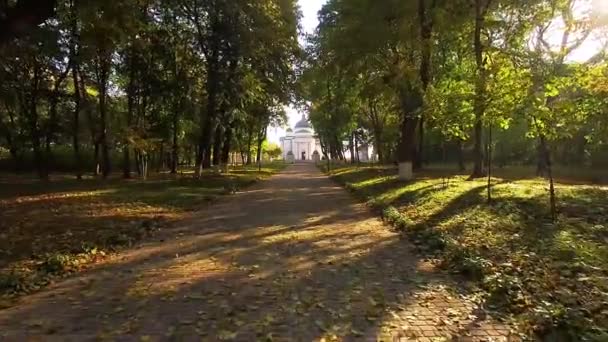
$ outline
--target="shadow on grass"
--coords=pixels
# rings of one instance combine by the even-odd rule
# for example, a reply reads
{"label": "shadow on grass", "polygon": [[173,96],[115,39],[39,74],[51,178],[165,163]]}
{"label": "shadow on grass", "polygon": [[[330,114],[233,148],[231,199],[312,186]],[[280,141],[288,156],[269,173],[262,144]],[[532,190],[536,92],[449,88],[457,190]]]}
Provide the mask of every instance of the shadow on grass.
{"label": "shadow on grass", "polygon": [[185,218],[188,212],[205,208],[219,196],[232,193],[253,184],[258,177],[267,178],[271,172],[267,169],[262,175],[256,171],[244,171],[240,174],[205,174],[203,179],[158,176],[146,181],[112,179],[105,181],[94,179],[45,182],[26,180],[19,182],[12,179],[3,179],[0,185],[0,231],[2,235],[0,242],[0,270],[14,262],[32,260],[38,261],[47,254],[70,254],[83,252],[83,246],[87,248],[97,247],[106,250],[130,244],[159,229],[167,229],[173,224]]}

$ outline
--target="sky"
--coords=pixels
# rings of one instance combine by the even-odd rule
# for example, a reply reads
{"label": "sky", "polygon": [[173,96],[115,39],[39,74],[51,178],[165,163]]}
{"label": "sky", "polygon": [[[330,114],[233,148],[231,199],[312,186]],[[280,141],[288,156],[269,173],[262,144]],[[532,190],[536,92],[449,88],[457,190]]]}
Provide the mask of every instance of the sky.
{"label": "sky", "polygon": [[[298,2],[303,16],[301,22],[303,33],[313,33],[318,24],[318,18],[317,13],[328,0],[299,0]],[[596,54],[603,46],[602,42],[607,37],[593,36],[585,41],[582,45],[569,56],[569,61],[579,61],[584,62]],[[581,2],[585,8],[579,11],[586,11],[591,7],[597,13],[604,15],[608,15],[608,0],[582,0]],[[292,107],[287,107],[286,109],[288,116],[288,123],[289,127],[293,127],[302,117],[303,113]],[[285,128],[280,128],[270,127],[268,133],[268,141],[279,144],[280,137],[285,135]],[[553,33],[548,39],[551,44],[558,45],[561,40],[560,24],[557,24]]]}
{"label": "sky", "polygon": [[[303,33],[313,33],[318,25],[318,18],[317,13],[328,0],[299,0],[298,2],[303,15],[301,22]],[[279,143],[279,139],[285,135],[285,129],[270,127],[268,133],[268,139],[270,142]],[[289,126],[292,127],[302,118],[302,113],[292,107],[286,108],[289,121]]]}

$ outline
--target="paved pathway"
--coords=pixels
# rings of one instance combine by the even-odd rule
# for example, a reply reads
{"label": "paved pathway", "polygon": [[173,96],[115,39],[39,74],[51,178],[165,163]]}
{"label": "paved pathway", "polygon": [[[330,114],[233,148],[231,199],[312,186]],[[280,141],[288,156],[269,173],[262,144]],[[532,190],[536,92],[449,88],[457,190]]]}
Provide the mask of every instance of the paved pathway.
{"label": "paved pathway", "polygon": [[195,215],[191,222],[165,232],[166,236],[133,249],[82,275],[57,283],[40,293],[26,297],[18,306],[0,311],[0,340],[78,341],[100,339],[127,341],[271,340],[278,341],[363,340],[410,341],[468,340],[507,341],[509,332],[505,326],[495,324],[474,305],[467,293],[412,252],[409,244],[309,164],[296,164],[280,174],[246,191],[224,199]]}

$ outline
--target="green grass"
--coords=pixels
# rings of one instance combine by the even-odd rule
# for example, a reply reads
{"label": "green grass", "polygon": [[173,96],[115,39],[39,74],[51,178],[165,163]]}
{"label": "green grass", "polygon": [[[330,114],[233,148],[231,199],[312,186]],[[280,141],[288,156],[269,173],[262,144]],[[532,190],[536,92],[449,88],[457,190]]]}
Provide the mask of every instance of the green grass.
{"label": "green grass", "polygon": [[165,230],[186,217],[192,212],[205,207],[219,196],[228,195],[271,175],[285,167],[284,163],[270,163],[259,170],[255,167],[239,167],[231,169],[228,173],[207,172],[199,179],[195,179],[188,173],[175,176],[164,174],[153,174],[149,180],[121,180],[118,175],[108,180],[90,178],[79,181],[59,175],[49,182],[42,182],[30,177],[6,175],[0,177],[0,293],[11,294],[28,292],[47,284],[49,273],[56,274],[75,272],[98,260],[116,248],[128,246],[160,230]]}
{"label": "green grass", "polygon": [[557,184],[559,216],[557,222],[550,222],[547,183],[544,179],[516,177],[494,178],[492,184],[493,202],[489,206],[486,199],[487,187],[486,180],[468,181],[466,176],[449,174],[443,170],[429,170],[417,175],[417,180],[400,183],[391,167],[357,167],[340,166],[331,172],[332,176],[356,194],[368,200],[370,204],[383,211],[385,218],[409,235],[422,252],[437,255],[445,266],[479,281],[488,296],[488,303],[501,312],[516,317],[525,331],[550,339],[560,336],[566,340],[576,340],[588,335],[604,339],[608,325],[608,207],[608,186]]}

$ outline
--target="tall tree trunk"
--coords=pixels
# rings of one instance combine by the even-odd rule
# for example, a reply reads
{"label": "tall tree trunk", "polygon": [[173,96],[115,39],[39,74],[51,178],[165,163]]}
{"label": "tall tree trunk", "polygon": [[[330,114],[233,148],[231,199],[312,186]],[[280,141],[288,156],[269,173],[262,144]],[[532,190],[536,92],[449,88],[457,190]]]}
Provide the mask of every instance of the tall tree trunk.
{"label": "tall tree trunk", "polygon": [[353,132],[354,138],[355,155],[355,159],[357,163],[360,163],[359,150],[359,143],[357,135],[354,133]]}
{"label": "tall tree trunk", "polygon": [[[209,139],[211,140],[207,143],[205,152],[203,156],[203,169],[207,169],[211,167],[212,151],[213,139]],[[215,125],[213,125],[210,132],[209,133],[212,138],[213,138],[213,133],[215,130]]]}
{"label": "tall tree trunk", "polygon": [[219,67],[220,43],[220,27],[219,8],[214,8],[211,12],[211,35],[206,65],[207,73],[206,89],[207,97],[207,101],[206,112],[201,119],[201,131],[200,150],[197,159],[197,169],[196,175],[200,176],[204,168],[210,166],[210,152],[212,140],[212,135],[216,124],[217,106],[220,81]]}
{"label": "tall tree trunk", "polygon": [[99,144],[98,128],[96,126],[96,121],[93,115],[93,111],[94,105],[90,102],[86,90],[86,83],[84,75],[79,71],[78,76],[80,89],[79,90],[81,101],[81,105],[84,109],[87,119],[89,125],[89,129],[91,137],[91,142],[94,146],[94,175],[99,177],[100,173]]}
{"label": "tall tree trunk", "polygon": [[[107,111],[108,81],[110,72],[111,64],[110,65],[111,54],[107,51],[100,49],[97,52],[95,69],[96,75],[96,79],[99,92],[98,106],[99,108],[99,133],[96,143],[101,149],[101,173],[104,178],[107,178],[110,174],[111,170],[108,141],[108,124]],[[96,154],[99,152],[96,145]]]}
{"label": "tall tree trunk", "polygon": [[107,85],[109,73],[109,61],[105,60],[105,56],[100,56],[101,60],[100,61],[99,69],[100,74],[99,83],[100,90],[99,99],[100,123],[100,131],[99,142],[101,146],[102,161],[101,165],[102,169],[102,177],[107,178],[110,174],[111,170],[108,141],[107,106]]}
{"label": "tall tree trunk", "polygon": [[[21,158],[19,152],[20,149],[15,139],[13,137],[12,131],[17,131],[14,113],[9,107],[7,103],[5,103],[5,106],[9,121],[10,126],[6,126],[4,129],[5,138],[9,147],[9,152],[11,156],[13,163],[13,168],[15,173],[21,172]],[[15,136],[19,136],[19,132],[14,132]]]}
{"label": "tall tree trunk", "polygon": [[259,166],[260,165],[261,165],[262,160],[263,148],[263,143],[266,138],[267,132],[267,128],[266,126],[262,128],[258,134],[257,141],[257,153],[256,160]]}
{"label": "tall tree trunk", "polygon": [[354,143],[355,145],[354,138],[354,132],[351,132],[351,133],[349,137],[349,150],[351,158],[350,162],[352,163],[350,164],[355,164],[356,160],[355,153],[355,148]]}
{"label": "tall tree trunk", "polygon": [[79,139],[80,129],[80,120],[81,100],[81,96],[80,89],[78,85],[78,81],[79,69],[78,63],[75,59],[72,71],[72,77],[74,85],[74,102],[72,136],[72,141],[75,164],[75,173],[78,180],[82,179],[82,159],[80,151],[80,143]]}
{"label": "tall tree trunk", "polygon": [[226,127],[226,131],[224,135],[224,142],[222,146],[221,164],[224,168],[224,172],[228,172],[228,167],[230,155],[231,147],[233,136],[233,132],[234,128],[233,127],[234,123],[232,122]]}
{"label": "tall tree trunk", "polygon": [[491,204],[492,200],[491,184],[492,170],[492,125],[490,122],[488,125],[488,130],[487,153],[487,200],[488,204]]}
{"label": "tall tree trunk", "polygon": [[179,110],[175,110],[173,114],[172,121],[172,139],[171,162],[171,174],[177,174],[177,170],[179,163],[179,143],[178,136],[180,127],[179,126],[179,111],[181,111],[182,106],[180,100]]}
{"label": "tall tree trunk", "polygon": [[[479,178],[484,176],[482,143],[483,139],[483,120],[485,112],[486,84],[486,80],[485,63],[483,57],[484,50],[481,38],[482,32],[485,22],[485,16],[487,9],[491,0],[475,0],[475,19],[474,42],[474,48],[477,74],[476,77],[476,92],[474,100],[475,125],[474,130],[474,167],[470,178]],[[482,3],[485,1],[485,5]]]}
{"label": "tall tree trunk", "polygon": [[48,173],[47,171],[45,157],[41,150],[41,134],[39,124],[39,117],[37,108],[38,104],[39,88],[41,80],[41,68],[37,64],[34,68],[33,78],[30,93],[28,105],[30,129],[32,144],[37,172],[40,179],[44,180],[48,179]]}
{"label": "tall tree trunk", "polygon": [[47,165],[47,172],[52,172],[54,160],[51,146],[56,138],[56,134],[58,130],[57,115],[60,94],[59,91],[64,81],[69,74],[71,66],[68,64],[65,69],[54,81],[49,100],[49,121],[46,130],[46,135],[45,150]]}
{"label": "tall tree trunk", "polygon": [[399,178],[402,180],[411,180],[413,177],[413,164],[415,144],[415,134],[418,118],[412,117],[407,117],[411,114],[407,113],[402,120],[401,127],[401,139],[398,151],[399,169]]}
{"label": "tall tree trunk", "polygon": [[413,170],[419,170],[423,167],[424,161],[423,151],[424,151],[423,145],[424,143],[424,125],[425,121],[423,116],[420,117],[420,118],[417,137],[418,137],[416,153],[415,155],[413,168],[415,169]]}
{"label": "tall tree trunk", "polygon": [[552,221],[555,222],[557,219],[557,212],[556,195],[553,174],[551,155],[550,150],[547,144],[546,136],[544,134],[540,134],[539,141],[540,139],[540,149],[544,156],[543,158],[546,163],[546,170],[549,181],[550,191],[549,190],[550,200],[550,212]]}
{"label": "tall tree trunk", "polygon": [[221,151],[223,140],[223,127],[219,124],[218,124],[215,130],[215,134],[213,144],[213,157],[212,164],[215,166],[219,166],[221,163]]}
{"label": "tall tree trunk", "polygon": [[57,123],[56,125],[57,117],[58,96],[57,92],[59,91],[55,88],[52,92],[51,97],[49,101],[49,121],[47,126],[45,146],[45,153],[47,162],[48,172],[52,172],[53,169],[54,159],[51,146],[55,137],[57,129]]}
{"label": "tall tree trunk", "polygon": [[100,151],[100,146],[98,137],[94,137],[95,141],[94,142],[94,168],[94,175],[98,177],[101,173]]}
{"label": "tall tree trunk", "polygon": [[409,180],[413,178],[413,169],[416,152],[416,130],[419,124],[420,120],[416,113],[424,106],[424,94],[430,82],[431,72],[431,42],[433,27],[432,8],[427,9],[426,0],[418,0],[418,18],[420,26],[421,50],[421,56],[419,70],[419,76],[422,86],[422,90],[410,89],[407,91],[401,90],[401,100],[403,112],[403,117],[401,125],[401,139],[399,151],[399,178],[403,180]]}
{"label": "tall tree trunk", "polygon": [[78,49],[79,40],[78,19],[77,0],[69,0],[70,18],[70,32],[71,36],[70,41],[70,60],[72,75],[72,80],[74,88],[74,108],[72,122],[72,141],[75,165],[75,173],[78,180],[82,179],[82,158],[80,152],[80,144],[79,139],[80,123],[81,95],[78,77],[80,70],[80,63]]}
{"label": "tall tree trunk", "polygon": [[253,131],[252,133],[253,128],[250,128],[248,131],[247,142],[247,147],[246,154],[247,160],[246,165],[251,165],[252,163],[252,155],[251,151],[253,138]]}
{"label": "tall tree trunk", "polygon": [[129,55],[129,82],[127,88],[127,132],[125,135],[123,142],[123,178],[131,178],[131,161],[130,152],[131,150],[130,135],[133,134],[132,129],[135,106],[136,88],[136,82],[135,65],[134,61],[135,55],[134,50],[130,48]]}

